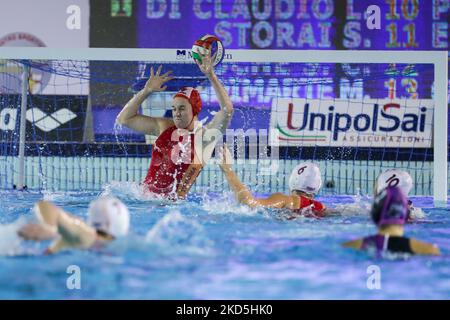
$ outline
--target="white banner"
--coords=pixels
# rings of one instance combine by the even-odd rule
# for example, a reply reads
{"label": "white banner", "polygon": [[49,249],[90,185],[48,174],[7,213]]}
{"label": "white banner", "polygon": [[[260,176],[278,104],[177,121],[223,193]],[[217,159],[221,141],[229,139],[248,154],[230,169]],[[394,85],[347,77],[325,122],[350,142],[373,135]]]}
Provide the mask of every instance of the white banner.
{"label": "white banner", "polygon": [[434,109],[434,101],[429,99],[425,100],[387,99],[367,99],[360,101],[339,99],[331,100],[289,99],[274,99],[271,114],[270,127],[277,132],[271,143],[277,143],[281,146],[321,146],[344,147],[384,147],[388,148],[401,147],[427,148],[431,147],[433,113]]}

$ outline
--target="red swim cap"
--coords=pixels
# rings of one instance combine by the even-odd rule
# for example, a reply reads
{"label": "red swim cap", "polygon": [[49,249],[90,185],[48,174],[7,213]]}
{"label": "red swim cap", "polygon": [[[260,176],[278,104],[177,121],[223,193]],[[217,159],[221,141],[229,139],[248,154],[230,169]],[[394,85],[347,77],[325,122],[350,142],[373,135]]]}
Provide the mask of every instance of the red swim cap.
{"label": "red swim cap", "polygon": [[187,99],[191,105],[192,107],[193,115],[195,116],[199,114],[201,110],[202,106],[202,103],[199,91],[192,87],[182,87],[179,92],[178,92],[174,95],[174,99],[176,97],[182,97]]}

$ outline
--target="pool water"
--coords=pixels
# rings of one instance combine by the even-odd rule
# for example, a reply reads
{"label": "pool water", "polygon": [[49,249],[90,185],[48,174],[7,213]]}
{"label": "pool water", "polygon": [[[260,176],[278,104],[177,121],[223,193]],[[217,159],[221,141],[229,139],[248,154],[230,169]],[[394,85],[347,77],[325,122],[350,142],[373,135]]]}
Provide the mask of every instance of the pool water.
{"label": "pool water", "polygon": [[[95,193],[66,193],[0,192],[0,299],[448,299],[450,295],[450,217],[448,209],[435,209],[430,198],[412,198],[415,205],[423,208],[427,218],[406,227],[406,235],[438,244],[443,255],[439,257],[414,257],[393,259],[377,259],[365,253],[342,248],[341,242],[373,233],[375,228],[368,216],[370,201],[368,197],[336,196],[321,198],[330,207],[337,207],[344,212],[340,215],[322,219],[302,218],[286,221],[279,212],[267,210],[251,210],[237,204],[229,193],[193,195],[186,201],[171,203],[139,197],[126,185],[111,187]],[[40,255],[49,242],[38,243],[20,240],[16,235],[17,228],[33,216],[31,209],[35,201],[44,198],[64,207],[67,211],[85,218],[89,201],[96,198],[101,192],[118,196],[128,205],[131,213],[131,234],[100,250],[90,251],[68,251],[51,256]],[[69,266],[79,266],[81,289],[69,289],[66,282],[73,274],[67,272]],[[380,289],[367,288],[372,266],[380,267]]]}

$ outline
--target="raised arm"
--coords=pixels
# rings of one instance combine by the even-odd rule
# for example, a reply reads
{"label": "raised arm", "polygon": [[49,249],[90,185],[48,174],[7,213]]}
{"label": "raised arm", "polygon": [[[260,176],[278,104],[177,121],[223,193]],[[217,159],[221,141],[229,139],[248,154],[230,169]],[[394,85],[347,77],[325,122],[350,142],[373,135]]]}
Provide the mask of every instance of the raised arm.
{"label": "raised arm", "polygon": [[361,249],[363,243],[363,239],[358,239],[356,240],[348,241],[341,244],[344,247],[348,248],[357,249],[357,250]]}
{"label": "raised arm", "polygon": [[217,112],[209,124],[208,122],[207,128],[214,128],[220,130],[223,134],[228,126],[231,120],[233,113],[233,105],[225,89],[218,78],[214,71],[214,68],[212,64],[211,54],[210,49],[207,54],[202,56],[202,61],[201,65],[196,59],[195,61],[201,70],[210,81],[218,99],[221,108],[219,112]]}
{"label": "raised arm", "polygon": [[144,101],[154,92],[164,91],[167,87],[162,85],[173,78],[171,75],[171,70],[162,75],[160,73],[163,66],[160,65],[155,75],[152,66],[149,80],[145,84],[144,88],[140,91],[131,99],[128,102],[117,117],[117,122],[131,129],[145,134],[158,135],[167,128],[173,125],[173,121],[169,119],[152,117],[139,114],[138,113],[139,108]]}
{"label": "raised arm", "polygon": [[231,189],[234,193],[238,201],[239,202],[253,208],[258,207],[275,208],[280,209],[284,208],[291,209],[298,207],[298,201],[293,197],[278,193],[273,194],[266,198],[255,198],[249,190],[239,179],[231,167],[232,159],[231,155],[228,150],[226,144],[224,147],[224,152],[223,161],[219,164]]}

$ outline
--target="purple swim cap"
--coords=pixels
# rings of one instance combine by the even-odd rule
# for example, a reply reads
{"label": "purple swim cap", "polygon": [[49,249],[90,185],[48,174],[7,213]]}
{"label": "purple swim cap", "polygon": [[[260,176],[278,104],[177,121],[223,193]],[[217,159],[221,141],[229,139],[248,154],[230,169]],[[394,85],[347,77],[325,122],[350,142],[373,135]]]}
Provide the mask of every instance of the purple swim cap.
{"label": "purple swim cap", "polygon": [[389,225],[402,225],[406,222],[408,215],[408,205],[406,197],[398,187],[388,187],[375,197],[371,212],[372,219],[378,226]]}

